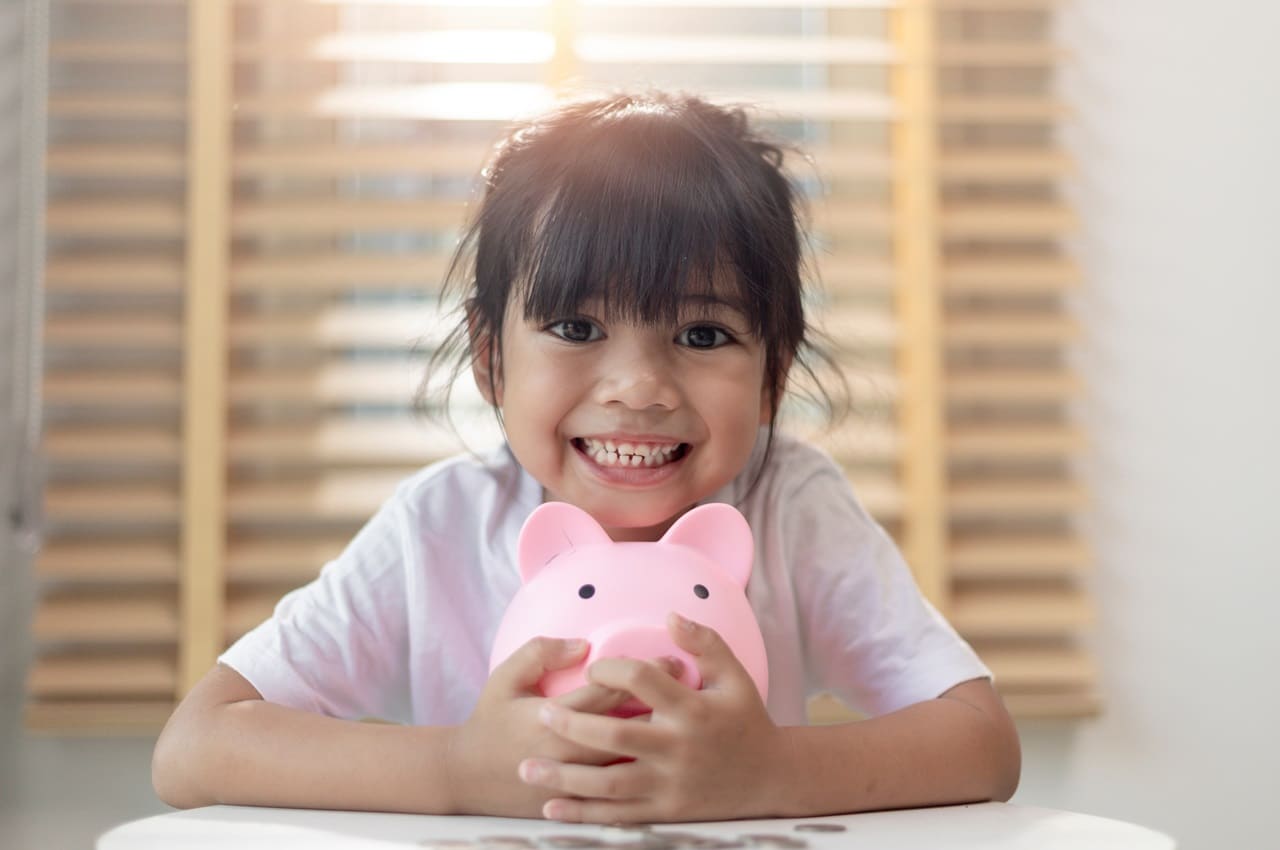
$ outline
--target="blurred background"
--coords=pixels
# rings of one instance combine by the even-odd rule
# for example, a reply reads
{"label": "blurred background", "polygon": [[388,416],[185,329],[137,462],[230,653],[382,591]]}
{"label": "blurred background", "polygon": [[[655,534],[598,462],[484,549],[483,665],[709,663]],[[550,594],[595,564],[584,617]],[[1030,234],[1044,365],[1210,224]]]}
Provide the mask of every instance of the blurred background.
{"label": "blurred background", "polygon": [[[1275,400],[1280,216],[1280,61],[1263,34],[1278,31],[1280,10],[1270,4],[1108,3],[1101,0],[803,0],[458,2],[262,0],[200,5],[179,0],[9,0],[0,14],[0,500],[0,845],[81,848],[110,825],[165,810],[149,789],[149,750],[172,705],[226,644],[262,619],[282,592],[309,579],[410,469],[498,437],[468,378],[456,392],[457,434],[413,414],[423,361],[448,324],[438,285],[489,149],[507,123],[573,94],[655,85],[758,106],[758,121],[813,154],[789,164],[812,206],[814,311],[833,338],[857,413],[832,431],[803,399],[788,405],[785,422],[835,453],[862,499],[901,544],[921,584],[992,666],[1024,736],[1024,779],[1015,801],[1131,820],[1169,832],[1186,848],[1266,843],[1278,737],[1272,727],[1280,644],[1272,625],[1280,528],[1267,514],[1280,495],[1280,403]],[[811,709],[818,723],[849,717],[846,708],[820,698]]]}

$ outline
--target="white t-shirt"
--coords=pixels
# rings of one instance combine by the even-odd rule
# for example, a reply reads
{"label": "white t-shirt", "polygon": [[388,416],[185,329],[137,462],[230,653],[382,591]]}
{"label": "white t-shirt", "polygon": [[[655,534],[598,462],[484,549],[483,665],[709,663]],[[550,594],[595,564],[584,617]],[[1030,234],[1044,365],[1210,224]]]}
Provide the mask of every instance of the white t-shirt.
{"label": "white t-shirt", "polygon": [[[241,673],[269,701],[342,718],[374,718],[424,725],[456,725],[468,719],[487,677],[490,648],[500,619],[520,585],[515,556],[518,533],[525,519],[542,501],[542,488],[504,447],[483,458],[460,456],[428,467],[404,481],[337,559],[326,565],[316,580],[282,598],[271,618],[240,639],[218,660]],[[762,631],[769,660],[769,714],[780,725],[804,725],[806,698],[827,691],[870,716],[935,697],[960,682],[991,675],[970,647],[923,598],[894,543],[858,503],[842,471],[820,450],[779,433],[756,486],[747,490],[763,456],[763,436],[746,471],[708,500],[732,504],[745,515],[753,532],[756,555],[747,593]]]}

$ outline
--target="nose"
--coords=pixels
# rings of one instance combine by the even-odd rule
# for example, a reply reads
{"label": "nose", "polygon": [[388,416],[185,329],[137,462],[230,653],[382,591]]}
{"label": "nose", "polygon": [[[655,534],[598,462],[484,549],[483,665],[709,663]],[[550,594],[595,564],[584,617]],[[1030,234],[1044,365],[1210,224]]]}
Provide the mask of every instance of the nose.
{"label": "nose", "polygon": [[640,410],[656,407],[671,410],[679,405],[679,391],[673,366],[668,356],[651,341],[620,341],[599,363],[600,377],[597,388],[597,400],[602,404],[619,404],[631,409]]}

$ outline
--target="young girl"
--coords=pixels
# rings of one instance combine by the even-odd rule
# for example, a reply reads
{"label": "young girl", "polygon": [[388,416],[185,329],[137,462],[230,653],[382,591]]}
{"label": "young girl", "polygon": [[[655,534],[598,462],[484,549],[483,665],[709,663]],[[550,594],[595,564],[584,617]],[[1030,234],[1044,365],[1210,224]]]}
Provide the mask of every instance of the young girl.
{"label": "young girl", "polygon": [[[159,796],[176,807],[219,803],[543,817],[604,823],[793,816],[1009,798],[1018,782],[1020,759],[1017,735],[981,661],[921,596],[894,545],[859,505],[839,468],[820,451],[773,431],[789,370],[806,351],[795,194],[780,170],[781,150],[757,136],[741,111],[722,110],[694,97],[616,96],[568,106],[519,128],[506,140],[489,171],[483,203],[458,256],[474,255],[459,341],[479,387],[505,427],[506,446],[486,458],[460,457],[433,465],[407,480],[318,579],[282,599],[272,618],[238,641],[180,704],[157,743],[152,777]],[[615,540],[657,540],[681,514],[700,502],[723,501],[738,506],[751,524],[757,552],[748,594],[766,641],[771,687],[767,705],[716,632],[673,615],[668,626],[674,642],[698,660],[702,690],[681,685],[677,660],[601,660],[590,668],[588,686],[548,701],[535,688],[544,671],[575,665],[587,652],[582,642],[535,638],[489,676],[487,661],[496,626],[519,584],[514,555],[518,530],[533,508],[549,499],[570,502],[592,514]],[[870,716],[862,722],[806,727],[805,699],[816,691],[832,691]],[[633,695],[654,709],[645,719],[619,719],[607,713]]]}

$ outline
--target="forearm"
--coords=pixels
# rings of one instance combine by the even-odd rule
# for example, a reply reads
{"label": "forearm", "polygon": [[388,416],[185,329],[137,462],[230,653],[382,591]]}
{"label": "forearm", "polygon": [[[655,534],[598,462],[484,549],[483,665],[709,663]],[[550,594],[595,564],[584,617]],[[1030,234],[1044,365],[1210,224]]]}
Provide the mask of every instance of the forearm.
{"label": "forearm", "polygon": [[443,727],[414,727],[345,721],[301,711],[254,699],[205,708],[197,718],[177,718],[185,728],[167,729],[157,747],[153,772],[156,789],[164,801],[178,807],[224,804],[431,813],[448,813],[453,808],[448,757],[450,729]]}
{"label": "forearm", "polygon": [[926,701],[884,716],[846,724],[782,729],[784,755],[775,799],[780,810],[769,813],[781,816],[807,816],[830,813],[900,808],[1008,799],[1016,788],[1020,769],[1020,752],[1016,732],[997,699],[995,711],[990,713],[965,701],[943,698]]}

